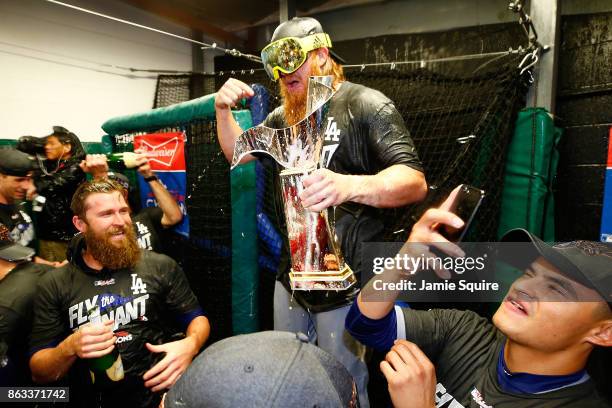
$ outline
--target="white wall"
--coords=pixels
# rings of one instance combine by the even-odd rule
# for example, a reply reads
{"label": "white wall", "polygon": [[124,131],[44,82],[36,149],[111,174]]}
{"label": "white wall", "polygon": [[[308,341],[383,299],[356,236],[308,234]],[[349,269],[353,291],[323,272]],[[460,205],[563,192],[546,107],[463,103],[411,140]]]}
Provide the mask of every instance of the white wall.
{"label": "white wall", "polygon": [[[152,107],[156,83],[156,74],[130,73],[111,65],[149,69],[191,70],[191,43],[73,10],[42,0],[0,0],[0,138],[16,138],[22,135],[49,135],[52,125],[62,125],[73,131],[84,141],[99,141],[103,133],[99,125],[111,117],[147,110]],[[188,37],[189,31],[127,5],[111,0],[67,0],[67,2]]]}

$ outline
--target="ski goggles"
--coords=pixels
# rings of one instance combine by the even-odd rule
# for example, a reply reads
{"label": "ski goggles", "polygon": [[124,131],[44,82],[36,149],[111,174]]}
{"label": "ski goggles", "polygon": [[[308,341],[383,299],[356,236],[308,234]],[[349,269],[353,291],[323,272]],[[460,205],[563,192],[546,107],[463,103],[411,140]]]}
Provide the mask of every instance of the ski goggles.
{"label": "ski goggles", "polygon": [[295,37],[287,37],[273,42],[266,46],[261,52],[262,63],[267,74],[274,81],[278,80],[281,72],[285,74],[291,74],[301,67],[306,60],[309,52],[315,49],[323,47],[331,48],[332,44],[328,35],[324,33],[319,33],[301,38]]}

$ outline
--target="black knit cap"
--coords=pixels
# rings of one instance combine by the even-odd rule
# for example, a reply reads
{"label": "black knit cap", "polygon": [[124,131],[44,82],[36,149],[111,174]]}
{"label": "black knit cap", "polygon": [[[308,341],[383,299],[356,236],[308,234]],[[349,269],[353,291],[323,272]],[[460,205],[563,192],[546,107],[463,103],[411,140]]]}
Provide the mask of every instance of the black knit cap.
{"label": "black knit cap", "polygon": [[[292,19],[280,24],[275,30],[270,41],[270,43],[286,37],[294,37],[301,38],[320,33],[324,33],[323,29],[318,20],[310,17],[294,17]],[[342,64],[346,64],[346,61],[338,55],[330,48],[330,53],[335,60]]]}
{"label": "black knit cap", "polygon": [[34,159],[27,154],[18,150],[11,148],[0,149],[0,174],[19,177],[27,176],[35,167]]}

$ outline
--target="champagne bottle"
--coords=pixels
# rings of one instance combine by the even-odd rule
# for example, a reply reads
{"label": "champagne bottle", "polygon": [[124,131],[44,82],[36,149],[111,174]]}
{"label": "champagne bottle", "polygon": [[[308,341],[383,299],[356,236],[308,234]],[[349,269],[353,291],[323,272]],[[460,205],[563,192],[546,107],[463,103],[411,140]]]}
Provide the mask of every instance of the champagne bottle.
{"label": "champagne bottle", "polygon": [[110,163],[114,163],[123,164],[127,168],[133,168],[138,166],[136,161],[139,156],[137,153],[131,152],[118,152],[116,153],[112,153],[106,154],[107,160]]}
{"label": "champagne bottle", "polygon": [[[92,382],[98,386],[107,386],[124,378],[124,373],[121,356],[116,346],[111,352],[101,357],[89,359],[88,360]],[[88,310],[88,319],[91,324],[103,325],[100,313],[100,309],[97,305]]]}

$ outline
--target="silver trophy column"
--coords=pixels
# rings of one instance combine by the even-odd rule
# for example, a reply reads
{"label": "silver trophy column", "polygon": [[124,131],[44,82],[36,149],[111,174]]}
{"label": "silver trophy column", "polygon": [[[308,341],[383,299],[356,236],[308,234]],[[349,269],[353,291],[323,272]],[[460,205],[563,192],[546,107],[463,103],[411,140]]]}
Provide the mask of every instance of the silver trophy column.
{"label": "silver trophy column", "polygon": [[299,195],[304,188],[302,182],[303,178],[316,169],[319,163],[322,149],[329,102],[334,93],[331,85],[333,77],[329,76],[309,78],[307,101],[307,114],[305,118],[293,126],[282,129],[273,129],[260,125],[247,130],[237,138],[232,163],[232,168],[236,166],[245,155],[254,152],[266,153],[276,160],[284,169],[280,175],[292,266],[290,274],[291,287],[295,290],[344,290],[355,284],[356,280],[352,270],[345,263],[336,240],[334,226],[328,221],[327,210],[320,212],[307,211],[303,208]]}

